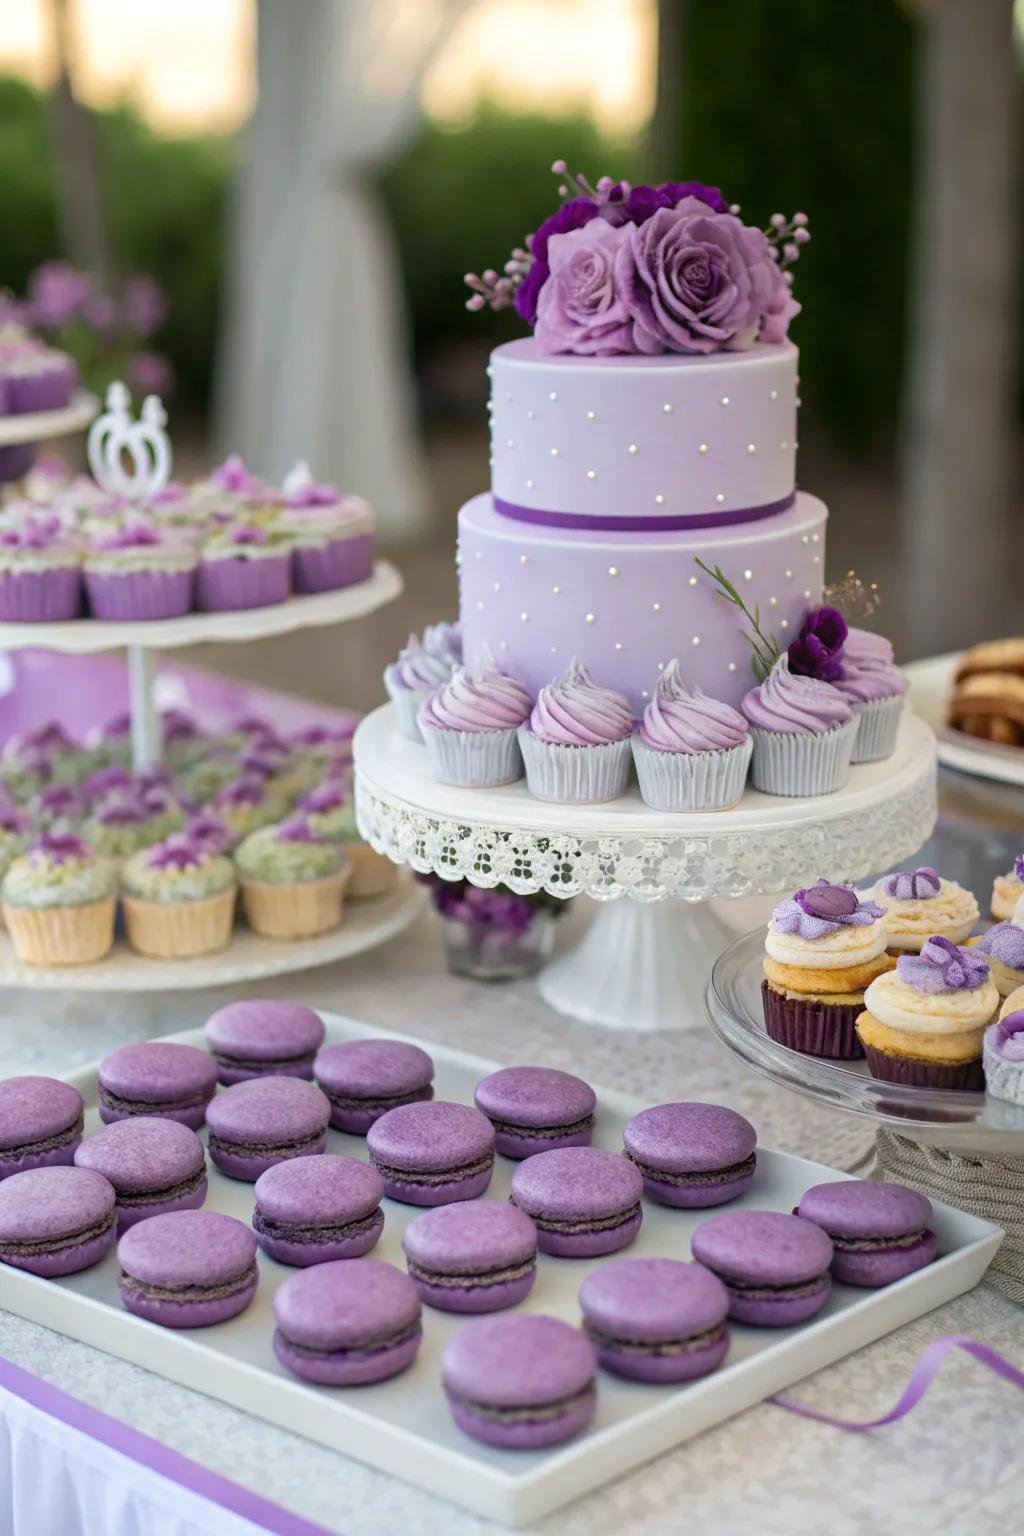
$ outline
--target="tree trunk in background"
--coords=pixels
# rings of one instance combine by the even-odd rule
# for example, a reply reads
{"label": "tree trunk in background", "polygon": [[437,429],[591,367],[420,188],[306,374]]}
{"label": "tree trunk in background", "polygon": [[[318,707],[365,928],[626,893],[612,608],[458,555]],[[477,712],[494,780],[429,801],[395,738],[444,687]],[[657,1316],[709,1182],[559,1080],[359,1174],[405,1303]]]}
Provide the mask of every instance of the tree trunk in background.
{"label": "tree trunk in background", "polygon": [[655,104],[648,135],[648,178],[655,183],[682,177],[680,146],[681,113],[679,107],[679,97],[685,86],[685,12],[688,0],[657,0],[657,55]]}
{"label": "tree trunk in background", "polygon": [[[1013,408],[1017,334],[1015,304],[1017,269],[1017,66],[1012,33],[1013,0],[931,0],[924,10],[918,89],[918,203],[910,298],[911,331],[903,427],[904,543],[911,605],[911,654],[920,655],[995,636],[1003,626],[1020,633],[1016,551],[1008,549],[1016,437]],[[885,251],[850,253],[859,263],[883,260]]]}
{"label": "tree trunk in background", "polygon": [[58,64],[58,73],[52,94],[58,212],[58,219],[63,249],[73,264],[108,281],[111,277],[109,249],[103,215],[95,126],[90,112],[79,103],[74,94],[74,54],[67,0],[52,0],[52,20]]}

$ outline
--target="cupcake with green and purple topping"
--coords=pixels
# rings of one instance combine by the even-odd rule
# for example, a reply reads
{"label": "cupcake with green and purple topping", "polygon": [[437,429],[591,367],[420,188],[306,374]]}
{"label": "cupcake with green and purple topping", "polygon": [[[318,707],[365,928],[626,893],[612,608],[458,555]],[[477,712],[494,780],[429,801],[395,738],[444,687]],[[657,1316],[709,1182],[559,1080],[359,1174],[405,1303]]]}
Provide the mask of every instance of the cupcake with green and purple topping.
{"label": "cupcake with green and purple topping", "polygon": [[574,657],[566,673],[541,690],[528,722],[519,728],[519,739],[529,790],[536,798],[561,803],[602,803],[618,798],[628,786],[632,762],[631,739],[634,720],[626,697],[597,683],[580,660]]}
{"label": "cupcake with green and purple topping", "polygon": [[894,652],[890,642],[882,636],[858,629],[850,629],[842,648],[842,673],[833,683],[851,706],[858,724],[851,760],[854,764],[880,760],[889,757],[894,750],[908,684],[907,676],[894,664]]}
{"label": "cupcake with green and purple topping", "polygon": [[662,811],[700,811],[721,809],[734,805],[742,795],[753,748],[748,723],[737,710],[704,694],[699,688],[688,689],[680,676],[678,659],[672,659],[659,676],[654,695],[645,709],[638,731],[632,736],[632,750],[642,798],[649,807]]}
{"label": "cupcake with green and purple topping", "polygon": [[180,834],[199,846],[216,854],[226,853],[230,851],[234,840],[230,831],[223,819],[210,810],[200,810],[190,818]]}
{"label": "cupcake with green and purple topping", "polygon": [[25,852],[31,839],[31,820],[26,814],[13,805],[0,802],[0,881],[14,860]]}
{"label": "cupcake with green and purple topping", "polygon": [[177,617],[191,610],[197,557],[193,544],[180,536],[163,532],[154,522],[135,520],[111,533],[95,538],[86,552],[84,563],[85,588],[91,613],[97,619],[118,622],[142,621]]}
{"label": "cupcake with green and purple topping", "polygon": [[239,777],[237,758],[226,746],[214,745],[206,748],[202,755],[180,771],[178,781],[180,789],[201,805],[209,805],[222,789],[236,782]]}
{"label": "cupcake with green and purple topping", "polygon": [[299,816],[252,833],[236,848],[235,857],[247,920],[255,931],[270,938],[295,939],[311,937],[338,927],[342,917],[342,900],[349,872],[343,851],[338,844],[317,836],[305,817]]}
{"label": "cupcake with green and purple topping", "polygon": [[282,798],[262,779],[250,774],[240,778],[219,790],[212,802],[212,812],[224,823],[234,845],[253,832],[281,820],[285,807]]}
{"label": "cupcake with green and purple topping", "polygon": [[77,618],[81,608],[82,586],[81,551],[57,517],[33,515],[0,530],[0,622],[58,622]]}
{"label": "cupcake with green and purple topping", "polygon": [[236,894],[235,870],[229,858],[187,835],[177,834],[128,858],[121,871],[121,891],[128,941],[137,952],[156,958],[186,958],[222,950],[230,941]]}
{"label": "cupcake with green and purple topping", "polygon": [[160,793],[145,794],[130,790],[111,795],[97,804],[83,826],[84,835],[98,856],[118,864],[136,852],[181,829],[186,821],[186,814],[174,800]]}
{"label": "cupcake with green and purple topping", "polygon": [[384,895],[395,888],[398,878],[398,867],[363,840],[357,828],[351,794],[342,778],[327,778],[299,800],[300,811],[316,835],[341,845],[350,866],[350,877],[346,889],[346,898],[361,899]]}
{"label": "cupcake with green and purple topping", "polygon": [[203,611],[245,610],[284,602],[290,594],[290,540],[287,534],[250,517],[230,523],[205,537],[201,544],[196,583],[196,606]]}
{"label": "cupcake with green and purple topping", "polygon": [[958,946],[938,935],[929,939],[918,954],[901,954],[895,969],[875,979],[866,990],[863,1009],[856,1026],[873,1077],[906,1085],[958,1090],[976,1090],[983,1086],[982,1054],[984,1030],[997,1014],[1000,997],[986,958],[975,949]]}
{"label": "cupcake with green and purple topping", "polygon": [[175,771],[181,771],[202,758],[210,746],[210,739],[187,710],[171,707],[160,712],[160,724],[164,755],[169,766]]}
{"label": "cupcake with green and purple topping", "polygon": [[459,662],[453,654],[428,650],[416,634],[410,634],[406,646],[400,650],[397,660],[385,668],[383,678],[386,690],[397,711],[401,732],[410,740],[418,743],[423,741],[417,718],[420,708],[431,694],[450,680]]}
{"label": "cupcake with green and purple topping", "polygon": [[54,778],[53,755],[45,748],[35,743],[30,736],[10,740],[5,748],[0,766],[0,785],[7,796],[20,805],[26,805]]}
{"label": "cupcake with green and purple topping", "polygon": [[74,831],[86,816],[87,807],[79,791],[73,784],[53,782],[43,787],[30,803],[29,810],[32,819],[36,826],[47,831]]}
{"label": "cupcake with green and purple topping", "polygon": [[517,781],[523,770],[517,730],[529,719],[533,700],[521,683],[499,671],[490,653],[485,653],[474,668],[459,666],[449,681],[428,697],[419,710],[417,720],[435,778],[441,782],[466,787],[494,787]]}
{"label": "cupcake with green and purple topping", "polygon": [[753,743],[752,780],[755,788],[779,796],[811,797],[835,792],[846,783],[858,726],[851,707],[835,686],[812,676],[792,672],[788,654],[781,655],[764,681],[747,692],[740,709],[750,724]]}
{"label": "cupcake with green and purple topping", "polygon": [[373,513],[368,503],[360,497],[342,494],[332,485],[315,483],[308,466],[300,461],[283,481],[285,505],[278,517],[278,523],[292,538],[292,578],[294,590],[300,594],[339,589],[367,579],[373,570]]}
{"label": "cupcake with green and purple topping", "polygon": [[48,966],[83,964],[102,958],[112,945],[115,908],[115,879],[109,862],[98,857],[83,840],[71,834],[43,833],[23,855],[13,861],[4,876],[0,892],[3,917],[19,960],[29,965]]}

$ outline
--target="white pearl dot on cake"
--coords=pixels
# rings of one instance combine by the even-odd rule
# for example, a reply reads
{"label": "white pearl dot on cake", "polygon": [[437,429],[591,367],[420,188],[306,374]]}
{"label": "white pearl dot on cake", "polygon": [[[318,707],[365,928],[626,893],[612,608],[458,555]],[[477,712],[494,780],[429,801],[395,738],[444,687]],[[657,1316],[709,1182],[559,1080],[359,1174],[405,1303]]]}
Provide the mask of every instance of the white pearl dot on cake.
{"label": "white pearl dot on cake", "polygon": [[561,591],[561,587],[557,585],[552,587],[552,593],[555,595],[560,595]]}
{"label": "white pearl dot on cake", "polygon": [[660,612],[661,608],[660,602],[653,602],[653,611]]}
{"label": "white pearl dot on cake", "polygon": [[526,413],[527,419],[531,421],[535,419],[535,413],[532,409],[528,409]]}
{"label": "white pearl dot on cake", "polygon": [[608,570],[608,574],[613,577],[618,575],[618,568],[615,566],[609,566]]}
{"label": "white pearl dot on cake", "polygon": [[509,438],[506,443],[507,449],[514,449],[514,439]]}
{"label": "white pearl dot on cake", "polygon": [[715,498],[716,504],[720,505],[724,503],[725,499],[724,493],[720,492],[716,494]]}
{"label": "white pearl dot on cake", "polygon": [[478,600],[476,606],[479,611],[483,611],[485,606],[483,600]]}
{"label": "white pearl dot on cake", "polygon": [[812,534],[812,542],[817,544],[820,540],[820,535],[816,532]]}
{"label": "white pearl dot on cake", "polygon": [[694,647],[699,646],[700,642],[700,637],[696,635],[692,637],[692,644]]}
{"label": "white pearl dot on cake", "polygon": [[475,551],[475,559],[479,561],[483,558],[482,551]]}
{"label": "white pearl dot on cake", "polygon": [[586,413],[586,418],[591,421],[595,420],[597,415],[596,411],[592,410],[588,410]]}
{"label": "white pearl dot on cake", "polygon": [[593,480],[596,479],[596,471],[593,469],[588,469],[586,473],[589,480]]}
{"label": "white pearl dot on cake", "polygon": [[744,579],[750,581],[753,577],[753,573],[751,569],[745,569],[743,573]]}
{"label": "white pearl dot on cake", "polygon": [[705,442],[699,443],[698,452],[701,454],[706,454],[709,450],[709,445]]}
{"label": "white pearl dot on cake", "polygon": [[505,396],[506,401],[512,402],[513,398],[512,392],[506,391]]}
{"label": "white pearl dot on cake", "polygon": [[785,452],[789,446],[787,441],[783,440],[780,444],[780,449]]}
{"label": "white pearl dot on cake", "polygon": [[635,443],[629,443],[627,452],[631,455],[635,455],[638,451],[638,445]]}
{"label": "white pearl dot on cake", "polygon": [[529,617],[527,611],[520,612],[520,618],[521,622],[528,622]]}
{"label": "white pearl dot on cake", "polygon": [[623,642],[615,642],[614,648],[616,652],[621,652],[623,649]]}
{"label": "white pearl dot on cake", "polygon": [[553,645],[550,648],[550,653],[553,655],[557,654],[557,646]]}
{"label": "white pearl dot on cake", "polygon": [[533,479],[527,479],[526,484],[526,488],[530,490],[534,489],[535,483]]}
{"label": "white pearl dot on cake", "polygon": [[752,442],[747,444],[747,450],[748,454],[754,454],[756,451],[756,445]]}
{"label": "white pearl dot on cake", "polygon": [[502,652],[507,651],[508,646],[507,641],[501,640],[499,643],[499,648]]}
{"label": "white pearl dot on cake", "polygon": [[588,612],[585,616],[585,620],[588,625],[594,623],[596,619],[596,615],[592,612]]}
{"label": "white pearl dot on cake", "polygon": [[769,596],[769,604],[774,607],[778,605],[778,598],[775,596]]}
{"label": "white pearl dot on cake", "polygon": [[782,619],[780,627],[784,629],[788,629],[789,625],[789,621],[786,619]]}
{"label": "white pearl dot on cake", "polygon": [[528,555],[522,554],[519,558],[519,563],[525,566],[528,562]]}
{"label": "white pearl dot on cake", "polygon": [[665,403],[662,408],[664,413],[667,414],[671,413],[673,408],[671,403]]}
{"label": "white pearl dot on cake", "polygon": [[786,569],[784,573],[786,579],[792,579],[793,573],[791,569]]}
{"label": "white pearl dot on cake", "polygon": [[493,589],[496,593],[501,590],[499,581],[495,581],[493,584]]}
{"label": "white pearl dot on cake", "polygon": [[664,660],[657,663],[657,669],[660,673],[664,670],[665,664]]}
{"label": "white pearl dot on cake", "polygon": [[721,405],[727,407],[730,403],[730,397],[726,395],[727,396],[722,396],[720,401]]}
{"label": "white pearl dot on cake", "polygon": [[728,669],[730,673],[734,673],[737,669],[737,665],[735,661],[728,663]]}
{"label": "white pearl dot on cake", "polygon": [[805,589],[803,595],[806,600],[810,600],[812,597],[812,593],[810,589]]}
{"label": "white pearl dot on cake", "polygon": [[556,391],[549,392],[549,400],[553,402],[557,401],[558,397]]}
{"label": "white pearl dot on cake", "polygon": [[809,537],[806,533],[802,537],[801,541],[803,545],[809,544]]}
{"label": "white pearl dot on cake", "polygon": [[559,457],[559,451],[557,447],[552,447],[549,454],[553,457]]}
{"label": "white pearl dot on cake", "polygon": [[695,576],[691,576],[688,583],[690,587],[695,587],[698,583],[698,578]]}
{"label": "white pearl dot on cake", "polygon": [[654,500],[656,505],[664,505],[664,498],[663,494],[659,493],[655,495]]}
{"label": "white pearl dot on cake", "polygon": [[778,398],[778,393],[777,389],[772,389],[770,392],[770,399],[774,401]]}

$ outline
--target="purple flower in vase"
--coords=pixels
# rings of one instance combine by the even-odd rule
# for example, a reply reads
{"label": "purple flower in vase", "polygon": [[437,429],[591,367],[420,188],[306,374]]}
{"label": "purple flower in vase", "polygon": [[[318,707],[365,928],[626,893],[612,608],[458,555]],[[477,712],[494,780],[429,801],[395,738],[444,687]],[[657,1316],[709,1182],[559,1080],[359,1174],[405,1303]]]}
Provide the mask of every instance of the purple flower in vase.
{"label": "purple flower in vase", "polygon": [[797,638],[788,648],[790,670],[795,674],[813,677],[826,682],[833,682],[843,677],[843,650],[848,633],[847,621],[838,610],[828,605],[809,610]]}

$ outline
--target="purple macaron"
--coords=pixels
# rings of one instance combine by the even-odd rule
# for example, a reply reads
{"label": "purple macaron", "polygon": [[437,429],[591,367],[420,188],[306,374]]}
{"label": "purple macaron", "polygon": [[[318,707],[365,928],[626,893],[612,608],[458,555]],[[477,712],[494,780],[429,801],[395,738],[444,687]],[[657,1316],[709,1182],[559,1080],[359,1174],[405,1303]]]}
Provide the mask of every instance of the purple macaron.
{"label": "purple macaron", "polygon": [[406,1104],[431,1100],[433,1095],[434,1064],[429,1055],[417,1046],[399,1040],[365,1039],[337,1043],[326,1047],[317,1054],[313,1068],[315,1079],[331,1103],[331,1122],[334,1127],[350,1134],[365,1135],[376,1120],[393,1108]]}
{"label": "purple macaron", "polygon": [[534,1285],[538,1247],[537,1234],[532,1220],[512,1203],[492,1201],[470,1201],[442,1206],[424,1212],[406,1227],[402,1239],[408,1270],[423,1302],[440,1310],[461,1313],[483,1313],[506,1309],[523,1300]]}
{"label": "purple macaron", "polygon": [[558,1149],[541,1153],[520,1163],[513,1175],[510,1200],[531,1217],[537,1228],[540,1251],[557,1256],[591,1258],[617,1251],[633,1241],[641,1227],[643,1182],[639,1170],[622,1155],[602,1149],[588,1147]]}
{"label": "purple macaron", "polygon": [[937,1253],[937,1238],[929,1226],[932,1216],[932,1204],[923,1194],[901,1185],[858,1180],[843,1180],[816,1185],[805,1192],[795,1213],[819,1225],[831,1238],[834,1249],[831,1271],[834,1281],[869,1288],[886,1285],[932,1263]]}
{"label": "purple macaron", "polygon": [[584,1281],[579,1294],[585,1330],[597,1349],[599,1364],[616,1375],[638,1381],[664,1383],[691,1380],[717,1369],[729,1350],[727,1323],[729,1295],[721,1280],[702,1266],[670,1258],[620,1259],[597,1267]]}
{"label": "purple macaron", "polygon": [[228,1321],[247,1307],[258,1289],[257,1246],[252,1232],[243,1223],[218,1211],[175,1211],[138,1224],[121,1238],[117,1250],[120,1269],[118,1284],[123,1304],[129,1312],[171,1329],[201,1327]]}
{"label": "purple macaron", "polygon": [[14,1175],[0,1184],[0,1262],[49,1279],[78,1272],[98,1263],[113,1245],[116,1237],[115,1191],[106,1179],[90,1170],[54,1165],[30,1169]]}
{"label": "purple macaron", "polygon": [[416,1289],[408,1275],[389,1264],[367,1259],[353,1259],[317,1265],[295,1274],[278,1291],[272,1303],[277,1326],[273,1341],[274,1351],[281,1363],[296,1376],[322,1386],[350,1386],[376,1383],[396,1375],[410,1366],[422,1342],[421,1308]]}
{"label": "purple macaron", "polygon": [[495,1133],[487,1117],[471,1106],[445,1101],[428,1101],[404,1105],[388,1111],[370,1127],[367,1140],[370,1158],[383,1178],[386,1196],[412,1205],[433,1206],[477,1198],[486,1190],[493,1174]]}
{"label": "purple macaron", "polygon": [[727,1212],[707,1220],[695,1230],[690,1244],[693,1257],[721,1279],[730,1295],[730,1316],[734,1321],[759,1326],[787,1326],[807,1321],[825,1305],[831,1292],[830,1267],[833,1255],[832,1241],[820,1227],[803,1217],[774,1211],[739,1210]]}
{"label": "purple macaron", "polygon": [[323,1154],[276,1163],[259,1176],[254,1187],[255,1207],[252,1222],[260,1246],[272,1258],[282,1263],[300,1267],[363,1256],[378,1242],[385,1221],[379,1203],[383,1195],[383,1181],[375,1168],[354,1158]]}
{"label": "purple macaron", "polygon": [[485,1113],[494,1125],[497,1151],[508,1158],[521,1159],[559,1147],[581,1147],[590,1145],[593,1133],[596,1097],[589,1085],[574,1075],[554,1069],[530,1066],[517,1066],[502,1069],[482,1079],[477,1085],[474,1097],[478,1108]]}
{"label": "purple macaron", "polygon": [[318,1014],[304,1005],[285,1001],[252,999],[233,1002],[215,1012],[206,1022],[205,1033],[207,1044],[218,1066],[220,1083],[227,1086],[256,1077],[283,1076],[312,1079],[314,1058],[324,1039],[324,1025]]}
{"label": "purple macaron", "polygon": [[59,1079],[27,1074],[0,1081],[0,1181],[21,1172],[42,1167],[73,1164],[75,1150],[83,1134],[84,1100],[76,1089]]}
{"label": "purple macaron", "polygon": [[565,1441],[588,1426],[596,1406],[596,1356],[593,1344],[581,1331],[558,1319],[540,1314],[518,1314],[510,1316],[478,1319],[464,1326],[445,1346],[442,1357],[442,1380],[454,1422],[463,1432],[484,1443],[508,1449],[533,1450]]}
{"label": "purple macaron", "polygon": [[207,1107],[208,1147],[215,1165],[229,1177],[253,1182],[274,1164],[294,1158],[323,1154],[331,1109],[326,1098],[312,1082],[289,1076],[266,1076],[239,1082],[221,1092]]}
{"label": "purple macaron", "polygon": [[216,1090],[218,1074],[217,1064],[206,1051],[173,1042],[151,1041],[125,1045],[108,1056],[99,1066],[99,1115],[106,1124],[140,1115],[173,1119],[196,1131],[204,1124],[206,1106]]}
{"label": "purple macaron", "polygon": [[203,1205],[207,1191],[206,1166],[203,1146],[195,1132],[177,1121],[137,1116],[111,1124],[83,1140],[75,1152],[75,1164],[101,1174],[113,1185],[116,1195],[119,1228],[123,1230],[156,1214],[195,1210]]}
{"label": "purple macaron", "polygon": [[651,1107],[634,1116],[625,1126],[623,1135],[626,1156],[641,1170],[646,1195],[659,1203],[678,1208],[696,1208],[722,1205],[742,1195],[752,1184],[756,1163],[756,1131],[744,1117],[726,1107],[698,1102],[674,1102]]}

